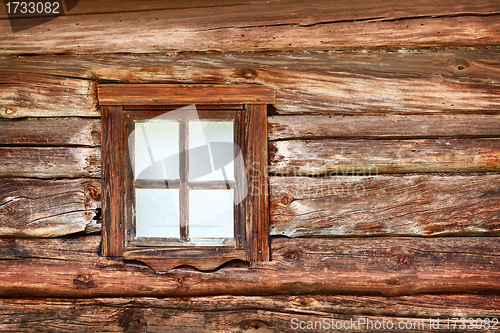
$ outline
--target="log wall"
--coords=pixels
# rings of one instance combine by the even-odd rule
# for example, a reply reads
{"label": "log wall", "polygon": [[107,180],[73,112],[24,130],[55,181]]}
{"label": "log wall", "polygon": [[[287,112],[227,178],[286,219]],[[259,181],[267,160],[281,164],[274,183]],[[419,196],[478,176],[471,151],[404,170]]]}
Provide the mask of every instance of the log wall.
{"label": "log wall", "polygon": [[[331,1],[302,2],[213,0],[200,7],[197,1],[174,2],[94,1],[81,1],[72,11],[45,24],[12,34],[5,12],[0,12],[0,276],[0,331],[209,332],[293,332],[290,320],[352,319],[367,318],[429,324],[431,317],[500,318],[500,116],[500,5],[495,1],[371,1],[354,1],[332,5]],[[212,271],[198,271],[185,265],[162,274],[136,262],[100,256],[101,162],[101,131],[96,87],[100,83],[193,83],[261,85],[276,90],[277,103],[268,108],[268,128],[271,261],[263,263],[230,262]],[[429,332],[428,326],[414,331]]]}

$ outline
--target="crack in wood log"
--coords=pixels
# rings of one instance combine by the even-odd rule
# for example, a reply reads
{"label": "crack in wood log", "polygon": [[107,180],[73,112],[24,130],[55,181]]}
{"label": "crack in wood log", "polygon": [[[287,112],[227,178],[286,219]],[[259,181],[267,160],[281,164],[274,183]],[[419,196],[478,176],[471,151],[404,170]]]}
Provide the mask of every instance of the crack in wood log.
{"label": "crack in wood log", "polygon": [[[271,234],[295,237],[317,236],[416,235],[468,235],[479,233],[500,234],[500,208],[498,204],[500,179],[498,173],[485,175],[448,176],[438,175],[406,175],[402,177],[392,176],[311,178],[307,177],[270,177]],[[283,204],[283,197],[287,198]]]}
{"label": "crack in wood log", "polygon": [[[494,235],[500,233],[498,198],[500,194],[498,174],[469,174],[447,175],[425,174],[411,175],[381,175],[370,177],[342,176],[336,177],[270,177],[270,199],[271,235],[284,235],[289,237],[320,236],[324,237],[341,236],[406,235]],[[95,232],[100,230],[100,222],[94,220],[96,209],[100,209],[100,180],[43,180],[2,178],[0,182],[1,197],[0,202],[0,220],[2,224],[0,235],[9,236],[53,237],[81,231]],[[55,219],[54,208],[61,216]]]}
{"label": "crack in wood log", "polygon": [[[372,320],[423,322],[428,323],[429,318],[490,318],[499,316],[497,304],[500,296],[470,295],[429,295],[390,297],[330,296],[305,295],[301,296],[230,296],[171,298],[106,298],[84,299],[39,298],[0,299],[0,330],[10,332],[28,331],[57,332],[87,332],[104,328],[110,332],[142,332],[154,330],[161,332],[242,332],[242,324],[250,318],[268,323],[273,332],[296,332],[291,327],[292,318],[303,320],[322,320],[326,318],[336,320],[348,320],[368,317]],[[124,325],[123,321],[125,317],[129,318],[128,325]],[[179,328],[179,323],[190,323]],[[414,330],[418,332],[428,332],[428,330]]]}
{"label": "crack in wood log", "polygon": [[100,181],[88,179],[62,180],[44,180],[9,178],[0,178],[0,235],[12,237],[56,237],[81,232],[95,232],[101,230],[94,218],[96,211],[100,206]]}
{"label": "crack in wood log", "polygon": [[[255,262],[248,268],[235,268],[227,267],[211,272],[198,272],[187,269],[174,269],[164,274],[156,274],[151,270],[100,257],[95,253],[68,252],[68,246],[65,250],[45,249],[43,240],[0,242],[0,267],[4,273],[0,276],[0,295],[20,297],[38,296],[71,297],[132,296],[195,296],[227,294],[237,295],[316,294],[397,295],[436,293],[498,293],[500,289],[499,240],[493,237],[465,238],[371,238],[322,239],[314,238],[295,239],[272,238],[272,262]],[[285,258],[290,249],[300,253],[299,259],[292,261]],[[47,259],[21,258],[14,251],[25,251],[23,256],[40,257],[40,252]],[[87,280],[90,288],[74,285],[74,279]],[[70,254],[72,259],[59,260]],[[18,281],[23,281],[20,289]],[[76,241],[72,246],[79,246]],[[98,235],[93,239],[99,241]]]}
{"label": "crack in wood log", "polygon": [[[437,53],[428,51],[417,52],[401,51],[396,53],[378,52],[329,53],[321,52],[291,52],[227,54],[201,53],[194,57],[186,54],[150,55],[120,55],[68,56],[6,57],[0,57],[0,67],[8,82],[39,80],[45,88],[40,91],[30,91],[32,104],[24,107],[7,95],[3,95],[5,105],[13,105],[1,114],[8,118],[35,116],[66,116],[77,115],[94,117],[99,115],[92,104],[78,97],[69,108],[60,108],[68,103],[67,95],[61,92],[54,94],[47,100],[45,90],[59,89],[65,77],[70,79],[68,84],[75,92],[92,90],[88,79],[121,82],[219,83],[245,84],[254,83],[276,89],[278,99],[276,105],[279,114],[379,114],[498,113],[500,106],[498,95],[500,76],[498,50],[485,48],[477,50],[441,50]],[[252,73],[249,78],[241,68],[250,68]]]}
{"label": "crack in wood log", "polygon": [[[496,7],[483,15],[456,16],[452,13],[441,13],[441,18],[433,18],[437,13],[417,19],[410,18],[398,20],[393,16],[391,21],[381,21],[383,16],[367,16],[381,19],[359,22],[345,22],[321,24],[315,23],[334,21],[331,17],[318,17],[326,14],[321,11],[295,19],[265,12],[249,19],[248,14],[255,11],[239,11],[233,15],[215,8],[198,12],[198,19],[194,16],[186,16],[190,11],[183,11],[178,18],[161,11],[102,14],[75,16],[60,16],[57,20],[33,27],[33,18],[28,19],[29,32],[21,31],[13,34],[8,20],[0,20],[1,41],[3,53],[13,54],[62,53],[149,53],[171,51],[175,52],[192,51],[213,51],[230,52],[267,50],[325,50],[358,49],[362,46],[369,49],[384,48],[454,46],[495,45],[499,42],[498,25],[498,15],[487,15],[499,12]],[[287,6],[279,11],[283,15],[291,9]],[[120,27],[120,34],[115,32],[117,26]],[[142,29],[135,29],[140,22]],[[357,21],[364,18],[357,17],[352,20]]]}

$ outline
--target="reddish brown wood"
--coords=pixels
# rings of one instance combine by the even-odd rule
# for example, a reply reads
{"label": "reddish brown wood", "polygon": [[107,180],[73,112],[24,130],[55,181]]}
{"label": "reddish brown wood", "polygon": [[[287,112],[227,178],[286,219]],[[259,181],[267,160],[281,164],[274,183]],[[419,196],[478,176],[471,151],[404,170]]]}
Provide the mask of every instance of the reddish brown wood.
{"label": "reddish brown wood", "polygon": [[[148,296],[153,297],[218,295],[329,294],[375,295],[398,295],[440,293],[487,293],[496,294],[500,292],[500,239],[493,237],[444,238],[371,237],[354,239],[348,238],[328,239],[322,238],[272,239],[272,261],[252,263],[249,268],[246,264],[230,263],[212,272],[200,272],[188,267],[172,270],[165,274],[157,274],[147,266],[141,266],[135,261],[128,262],[100,257],[95,253],[72,252],[73,258],[55,260],[53,254],[37,255],[34,249],[19,258],[0,260],[0,296],[25,297],[50,297]],[[18,240],[0,240],[0,254],[6,246],[11,250]],[[70,248],[78,248],[74,239],[73,243],[60,247],[61,255]],[[38,244],[43,248],[43,240]]]}
{"label": "reddish brown wood", "polygon": [[[215,21],[220,20],[219,16],[227,20],[234,20],[242,16],[248,19],[259,21],[258,12],[262,18],[277,20],[285,18],[293,18],[301,24],[310,24],[313,17],[318,17],[328,18],[332,21],[344,20],[361,21],[369,19],[386,17],[388,20],[395,16],[410,17],[417,17],[451,15],[458,15],[462,13],[487,14],[498,9],[498,4],[494,1],[481,0],[472,3],[465,0],[458,0],[453,3],[438,1],[431,3],[427,0],[420,0],[409,3],[392,0],[385,1],[381,0],[375,0],[368,5],[364,0],[356,0],[349,3],[332,3],[326,0],[318,0],[312,3],[301,0],[289,0],[286,5],[280,2],[274,3],[267,0],[207,0],[203,2],[196,0],[186,0],[182,3],[168,2],[161,0],[150,0],[144,3],[138,3],[132,0],[123,0],[119,2],[112,0],[80,0],[79,4],[64,14],[75,19],[83,15],[110,13],[161,11],[168,12],[173,18],[184,17],[190,15],[201,15],[206,14],[208,19]],[[3,8],[0,14],[1,19],[8,18]],[[11,14],[11,17],[26,17],[26,14]],[[218,14],[215,17],[207,14]],[[190,24],[197,24],[194,20]]]}
{"label": "reddish brown wood", "polygon": [[[124,105],[124,110],[129,111],[152,111],[173,110],[177,109],[180,107],[178,104],[174,105]],[[197,104],[196,107],[199,110],[214,110],[211,112],[215,112],[217,110],[242,110],[244,105],[242,104]]]}
{"label": "reddish brown wood", "polygon": [[[264,332],[298,332],[291,325],[295,321],[319,321],[330,320],[343,322],[352,320],[356,323],[362,319],[387,323],[392,322],[396,327],[399,322],[415,325],[410,331],[429,333],[430,319],[445,318],[498,318],[500,314],[498,307],[499,295],[426,295],[392,297],[358,296],[304,295],[302,296],[234,296],[163,298],[98,298],[94,299],[42,298],[33,299],[27,298],[0,299],[0,330],[15,332],[31,330],[39,332],[54,332],[55,328],[65,327],[60,330],[75,332],[102,331],[104,327],[109,332],[178,332],[186,333],[199,332],[249,333]],[[356,332],[374,332],[370,327],[356,325]],[[458,330],[448,330],[441,320],[439,331],[450,332]],[[304,330],[314,332],[328,332],[332,329]],[[484,330],[470,328],[470,332],[484,332]],[[424,324],[418,329],[419,322]]]}
{"label": "reddish brown wood", "polygon": [[264,261],[269,260],[270,255],[269,248],[269,219],[268,186],[268,177],[267,168],[268,164],[267,143],[267,107],[264,105],[248,105],[245,112],[245,125],[246,129],[245,138],[245,149],[246,173],[248,185],[248,193],[245,199],[246,203],[247,233],[247,255],[250,261]]}
{"label": "reddish brown wood", "polygon": [[275,102],[275,94],[274,90],[255,85],[251,86],[221,85],[191,85],[129,84],[101,84],[98,88],[98,96],[100,105],[145,105],[178,104],[182,105],[199,104],[215,104],[219,103],[228,104],[244,104],[248,103],[257,104],[271,104]]}
{"label": "reddish brown wood", "polygon": [[123,197],[124,189],[123,173],[125,168],[123,158],[125,151],[123,133],[122,128],[124,124],[122,106],[102,106],[102,163],[103,167],[102,176],[102,193],[103,197],[102,206],[103,239],[102,246],[102,255],[112,257],[119,257],[123,255],[124,230],[124,201]]}
{"label": "reddish brown wood", "polygon": [[195,247],[173,248],[129,248],[125,249],[124,256],[124,260],[138,260],[148,265],[156,271],[161,271],[165,272],[175,267],[186,265],[192,266],[199,270],[205,271],[210,270],[214,270],[218,267],[232,260],[246,260],[246,255],[245,250],[235,250],[234,248],[220,246],[222,247]]}

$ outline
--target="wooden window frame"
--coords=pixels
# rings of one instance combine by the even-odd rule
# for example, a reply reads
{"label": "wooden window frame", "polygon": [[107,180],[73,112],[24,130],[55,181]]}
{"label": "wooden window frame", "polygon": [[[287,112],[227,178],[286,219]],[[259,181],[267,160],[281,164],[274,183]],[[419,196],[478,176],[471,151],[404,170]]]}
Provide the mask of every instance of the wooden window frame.
{"label": "wooden window frame", "polygon": [[[267,105],[275,102],[274,90],[258,86],[220,85],[131,84],[130,84],[100,84],[98,88],[98,97],[101,110],[102,140],[102,255],[109,257],[122,257],[127,260],[135,260],[145,263],[157,271],[165,271],[181,265],[189,265],[202,270],[212,270],[229,261],[236,259],[251,262],[269,260],[269,226],[267,130]],[[241,240],[236,236],[236,246],[162,246],[161,242],[150,246],[129,246],[125,233],[129,230],[127,215],[130,210],[131,197],[130,180],[131,169],[128,155],[127,138],[130,130],[126,115],[136,114],[147,115],[149,110],[153,114],[194,104],[200,109],[212,109],[207,112],[210,119],[210,111],[215,118],[220,109],[228,109],[235,114],[235,143],[239,145],[243,156],[245,177],[248,183],[248,194],[235,211],[235,228],[245,229],[244,236]]]}

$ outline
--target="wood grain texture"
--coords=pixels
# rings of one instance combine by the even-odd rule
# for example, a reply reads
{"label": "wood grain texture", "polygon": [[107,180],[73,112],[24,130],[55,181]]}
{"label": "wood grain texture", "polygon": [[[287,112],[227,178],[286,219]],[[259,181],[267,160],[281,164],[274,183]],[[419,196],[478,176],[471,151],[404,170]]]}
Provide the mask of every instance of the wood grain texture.
{"label": "wood grain texture", "polygon": [[310,178],[311,177],[271,177],[270,182],[271,198],[271,234],[292,237],[323,236],[423,235],[424,236],[485,234],[500,235],[500,174],[488,174],[486,175],[416,175],[360,177],[355,176]]}
{"label": "wood grain texture", "polygon": [[[0,69],[10,76],[40,74],[52,76],[73,77],[119,82],[207,83],[228,84],[257,84],[276,90],[276,112],[283,114],[382,114],[497,113],[500,108],[500,53],[498,48],[485,48],[473,50],[447,49],[390,52],[354,52],[344,53],[332,52],[210,53],[184,54],[123,55],[62,56],[0,57]],[[59,109],[57,115],[65,115],[60,106],[66,104],[54,99],[49,109]],[[95,114],[95,109],[87,108],[88,114]]]}
{"label": "wood grain texture", "polygon": [[64,78],[33,74],[27,75],[20,73],[0,71],[0,118],[40,117],[61,116],[79,116],[94,117],[99,116],[96,107],[96,103],[93,82],[88,80],[76,79],[65,77]]}
{"label": "wood grain texture", "polygon": [[167,105],[214,104],[218,103],[231,104],[244,104],[248,103],[257,104],[273,104],[275,101],[275,93],[273,90],[259,86],[213,85],[170,85],[148,84],[100,84],[98,87],[98,97],[100,105]]}
{"label": "wood grain texture", "polygon": [[[402,3],[394,0],[384,1],[374,1],[368,6],[363,0],[358,0],[347,3],[337,3],[333,7],[330,1],[322,0],[316,1],[312,4],[299,0],[288,1],[288,6],[276,0],[209,0],[202,2],[195,0],[187,0],[181,3],[152,0],[142,3],[138,3],[132,0],[125,0],[118,2],[114,0],[80,0],[78,4],[64,15],[71,16],[80,16],[84,14],[95,14],[133,12],[160,10],[170,10],[172,16],[187,10],[191,13],[207,10],[212,14],[218,8],[220,17],[227,13],[238,13],[251,15],[244,10],[252,10],[258,13],[265,13],[265,19],[283,19],[294,18],[305,22],[314,18],[304,17],[305,13],[317,16],[323,16],[332,20],[364,20],[380,16],[411,16],[415,17],[424,16],[457,15],[465,13],[486,14],[499,10],[498,4],[492,0],[483,0],[472,3],[462,0],[450,4],[443,1],[434,2],[432,7],[426,6],[429,4],[428,0],[420,0],[409,3]],[[7,17],[5,9],[1,7],[0,18],[4,19]],[[258,20],[260,18],[251,16],[246,18]],[[212,20],[218,20],[215,16]]]}
{"label": "wood grain texture", "polygon": [[298,140],[274,141],[269,143],[270,173],[277,175],[326,175],[330,176],[341,175],[371,175],[385,173],[432,172],[457,172],[500,171],[500,138],[470,139],[444,139],[367,140],[363,139],[355,140],[340,140],[336,139],[314,140]]}
{"label": "wood grain texture", "polygon": [[[413,236],[460,235],[497,235],[500,231],[499,218],[499,174],[469,175],[416,175],[361,177],[352,176],[324,178],[294,177],[270,177],[270,203],[271,235],[281,235],[289,237],[403,235]],[[75,228],[86,228],[93,231],[99,230],[100,224],[90,224],[95,213],[94,209],[100,207],[100,180],[68,180],[54,181],[23,179],[3,179],[3,196],[1,208],[3,228],[1,234],[5,236],[40,236],[42,227],[53,231],[45,236],[70,234]],[[59,213],[51,218],[42,218],[53,214],[54,209],[61,209],[66,213]],[[28,196],[14,195],[16,191],[26,191]],[[53,197],[64,198],[59,202],[51,202]],[[32,224],[23,224],[30,221],[37,221]],[[89,182],[93,185],[85,186]]]}
{"label": "wood grain texture", "polygon": [[[271,242],[272,261],[266,262],[257,262],[248,267],[237,263],[229,264],[211,272],[201,272],[185,267],[171,270],[166,274],[156,274],[149,268],[133,262],[127,263],[117,259],[107,259],[94,253],[89,255],[82,252],[79,259],[56,259],[31,252],[28,257],[0,260],[0,295],[4,297],[55,297],[146,296],[150,297],[227,295],[322,294],[379,295],[391,296],[413,294],[444,293],[500,293],[500,242],[498,238],[383,238],[371,237],[355,239],[346,238],[338,239],[305,238],[289,239],[274,238]],[[17,246],[17,239],[0,242],[0,248]],[[44,240],[39,240],[42,247]]]}
{"label": "wood grain texture", "polygon": [[336,115],[326,116],[301,116],[297,115],[289,116],[268,116],[268,136],[270,140],[309,139],[338,138],[414,138],[459,137],[487,137],[500,136],[500,115],[480,115],[474,114],[458,115],[417,115],[347,116]]}
{"label": "wood grain texture", "polygon": [[[174,298],[106,298],[84,299],[46,298],[0,299],[0,331],[5,332],[86,332],[90,331],[109,332],[177,332],[185,333],[200,332],[241,332],[245,333],[256,332],[297,332],[291,325],[293,318],[306,321],[329,319],[347,321],[368,318],[375,321],[410,322],[422,321],[426,328],[411,330],[418,332],[429,332],[429,319],[444,318],[494,318],[499,316],[498,306],[499,296],[477,295],[429,295],[390,297],[331,296],[306,295],[302,296],[229,296]],[[442,324],[440,331],[449,332]],[[367,331],[365,326],[357,331]]]}
{"label": "wood grain texture", "polygon": [[88,118],[33,118],[29,119],[5,120],[0,121],[0,145],[5,146],[91,146],[99,146],[101,142],[100,138],[101,134],[100,120]]}
{"label": "wood grain texture", "polygon": [[244,126],[245,128],[245,137],[243,141],[246,173],[246,179],[248,186],[248,192],[244,200],[245,217],[247,221],[246,230],[246,236],[247,260],[252,261],[268,261],[270,257],[269,242],[269,210],[268,187],[268,174],[266,169],[268,165],[267,122],[267,107],[264,105],[247,105],[245,112]]}
{"label": "wood grain texture", "polygon": [[[500,115],[477,115],[473,114],[465,115],[457,114],[455,115],[425,115],[343,116],[339,115],[323,116],[268,116],[268,140],[342,138],[420,138],[443,137],[487,137],[500,136]],[[56,146],[99,146],[101,142],[100,119],[82,118],[35,118],[31,119],[0,121],[0,145],[9,146],[43,146],[47,145]]]}
{"label": "wood grain texture", "polygon": [[5,177],[57,178],[98,177],[99,177],[101,172],[100,153],[100,148],[72,147],[0,147],[0,176]]}
{"label": "wood grain texture", "polygon": [[40,180],[32,179],[0,178],[0,236],[5,237],[58,237],[64,235],[81,232],[94,232],[100,230],[100,224],[96,224],[96,209],[100,207],[100,182],[92,179],[58,180]]}
{"label": "wood grain texture", "polygon": [[102,256],[119,257],[123,256],[125,221],[124,217],[126,189],[124,183],[125,163],[127,163],[126,143],[127,137],[125,131],[123,112],[122,106],[102,106],[102,163],[103,167],[102,178],[102,231],[103,235],[102,248]]}
{"label": "wood grain texture", "polygon": [[[50,53],[88,53],[119,52],[144,53],[174,51],[225,51],[292,50],[311,50],[412,47],[497,44],[500,39],[500,25],[497,15],[500,11],[500,6],[492,0],[484,0],[472,5],[463,0],[451,5],[445,1],[431,2],[427,1],[403,2],[392,1],[388,4],[382,1],[368,4],[360,0],[352,4],[345,3],[333,4],[327,0],[312,4],[306,1],[280,2],[244,2],[240,5],[225,6],[205,4],[200,8],[161,9],[152,5],[151,10],[127,9],[117,4],[110,14],[104,5],[102,10],[97,5],[92,14],[87,10],[81,10],[81,15],[65,15],[49,22],[33,27],[37,22],[35,18],[17,19],[19,26],[29,29],[13,33],[8,20],[0,19],[0,52],[15,54]],[[90,6],[89,2],[81,2],[77,7]]]}

